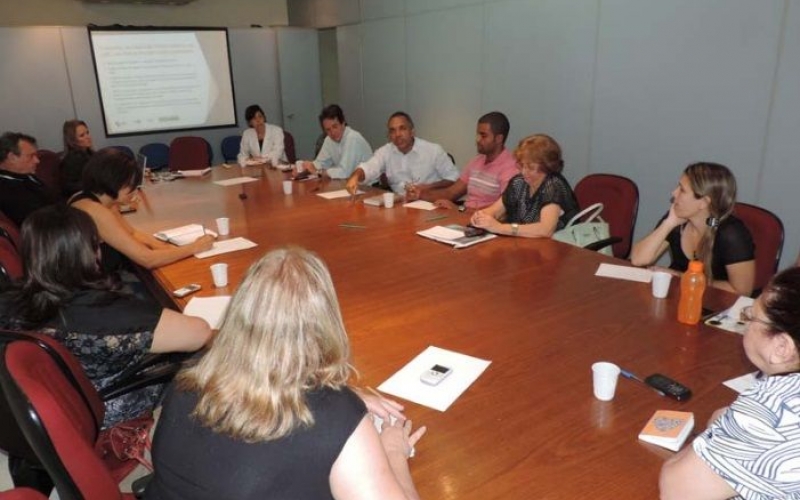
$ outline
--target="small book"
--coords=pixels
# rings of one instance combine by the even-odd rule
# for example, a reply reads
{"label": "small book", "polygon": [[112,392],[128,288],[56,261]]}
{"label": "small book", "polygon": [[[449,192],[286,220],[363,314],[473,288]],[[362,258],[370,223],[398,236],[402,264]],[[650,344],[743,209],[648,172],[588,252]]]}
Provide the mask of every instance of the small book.
{"label": "small book", "polygon": [[663,447],[672,451],[678,451],[684,443],[694,426],[694,420],[693,413],[667,410],[657,410],[647,423],[638,436],[640,440]]}
{"label": "small book", "polygon": [[496,234],[488,233],[477,236],[465,236],[466,227],[456,224],[445,226],[435,226],[425,230],[416,232],[418,235],[443,243],[451,245],[457,249],[466,248],[476,244],[496,238]]}
{"label": "small book", "polygon": [[184,246],[192,243],[199,238],[205,235],[211,235],[217,238],[217,233],[198,224],[189,224],[189,225],[154,233],[154,237],[160,240],[179,246]]}
{"label": "small book", "polygon": [[174,173],[178,175],[184,177],[201,177],[206,175],[211,172],[211,167],[206,168],[201,170],[179,170]]}

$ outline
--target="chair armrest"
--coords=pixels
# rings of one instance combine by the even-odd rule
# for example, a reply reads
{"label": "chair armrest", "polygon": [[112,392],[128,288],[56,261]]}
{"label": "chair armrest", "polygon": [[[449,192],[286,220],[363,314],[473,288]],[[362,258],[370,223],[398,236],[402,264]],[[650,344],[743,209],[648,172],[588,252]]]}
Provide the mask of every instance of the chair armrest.
{"label": "chair armrest", "polygon": [[611,245],[618,243],[622,241],[622,237],[611,237],[591,243],[582,248],[593,251],[598,251]]}

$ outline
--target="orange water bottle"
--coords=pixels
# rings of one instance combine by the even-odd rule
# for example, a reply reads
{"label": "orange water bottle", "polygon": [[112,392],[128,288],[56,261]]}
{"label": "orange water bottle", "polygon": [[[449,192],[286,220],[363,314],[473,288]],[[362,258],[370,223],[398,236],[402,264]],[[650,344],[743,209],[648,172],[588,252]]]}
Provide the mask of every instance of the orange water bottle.
{"label": "orange water bottle", "polygon": [[706,286],[706,280],[703,263],[699,261],[693,260],[689,263],[688,269],[681,278],[680,289],[681,289],[680,298],[678,309],[678,321],[682,323],[693,325],[698,323],[702,314],[702,308],[703,296]]}

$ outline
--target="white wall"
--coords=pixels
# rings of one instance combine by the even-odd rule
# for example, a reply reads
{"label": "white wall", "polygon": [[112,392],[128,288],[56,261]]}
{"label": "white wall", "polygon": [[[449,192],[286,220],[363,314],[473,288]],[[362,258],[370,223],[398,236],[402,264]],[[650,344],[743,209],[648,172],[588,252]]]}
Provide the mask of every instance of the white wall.
{"label": "white wall", "polygon": [[339,28],[340,91],[345,113],[358,115],[358,127],[375,147],[385,143],[385,122],[390,112],[404,108],[415,119],[419,136],[441,143],[463,165],[474,153],[474,126],[478,115],[495,109],[505,112],[511,119],[510,145],[532,132],[551,133],[565,147],[566,175],[573,183],[590,172],[610,172],[628,176],[638,183],[642,199],[636,236],[645,235],[668,208],[669,193],[686,165],[697,160],[716,161],[728,165],[738,177],[741,201],[758,204],[776,212],[784,221],[787,233],[783,265],[792,264],[800,246],[800,225],[792,218],[800,209],[796,186],[800,185],[800,139],[800,0],[702,0],[361,0],[361,22]]}

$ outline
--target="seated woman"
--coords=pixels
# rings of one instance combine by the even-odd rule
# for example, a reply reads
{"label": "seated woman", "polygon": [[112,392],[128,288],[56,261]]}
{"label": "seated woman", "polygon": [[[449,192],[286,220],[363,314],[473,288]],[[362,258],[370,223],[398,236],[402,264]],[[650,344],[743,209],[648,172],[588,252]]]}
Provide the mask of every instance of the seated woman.
{"label": "seated woman", "polygon": [[125,257],[144,268],[153,269],[183,259],[196,253],[211,249],[213,242],[213,237],[209,235],[202,236],[192,243],[181,247],[165,243],[148,234],[135,229],[124,219],[119,210],[120,205],[130,204],[134,199],[137,187],[140,183],[142,174],[134,160],[113,149],[106,149],[95,153],[85,167],[83,182],[83,190],[75,194],[69,201],[70,205],[88,214],[95,221],[103,244],[103,267],[109,273],[125,266]]}
{"label": "seated woman", "polygon": [[702,261],[709,283],[716,287],[747,296],[753,292],[755,276],[754,246],[750,233],[741,221],[732,214],[736,199],[736,179],[727,167],[713,163],[694,163],[685,169],[676,188],[672,191],[672,203],[669,211],[648,236],[634,244],[631,254],[631,262],[638,266],[647,266],[655,263],[668,248],[671,258],[670,270],[686,272],[690,258]]}
{"label": "seated woman", "polygon": [[569,183],[561,174],[563,164],[561,148],[556,141],[547,135],[535,134],[521,140],[514,153],[520,173],[511,179],[501,198],[488,207],[475,212],[471,219],[471,224],[497,234],[535,238],[540,237],[551,237],[556,230],[563,228],[566,224],[578,211],[578,204]]}
{"label": "seated woman", "polygon": [[62,194],[65,200],[75,193],[81,190],[84,167],[94,152],[92,148],[93,144],[91,135],[85,122],[80,120],[69,120],[63,123],[63,140],[64,148],[63,157],[59,169],[59,180]]}
{"label": "seated woman", "polygon": [[284,134],[282,129],[278,126],[266,123],[266,116],[262,109],[257,104],[246,107],[245,119],[250,128],[244,131],[242,136],[238,158],[238,163],[243,166],[249,161],[254,161],[260,163],[268,163],[274,166],[278,165],[280,161],[286,161],[284,150]]}
{"label": "seated woman", "polygon": [[[21,230],[24,277],[16,288],[0,295],[0,326],[16,330],[37,330],[52,336],[61,342],[75,355],[98,390],[115,382],[123,371],[139,363],[149,353],[196,351],[207,343],[211,335],[210,327],[204,320],[191,317],[138,300],[118,291],[118,285],[103,274],[99,266],[99,241],[96,228],[90,217],[77,209],[61,205],[54,205],[37,210],[26,219]],[[154,407],[160,398],[162,386],[152,386],[106,402],[105,427],[141,415]]]}
{"label": "seated woman", "polygon": [[252,265],[232,299],[219,332],[207,353],[193,366],[180,371],[166,397],[154,440],[153,454],[155,474],[146,494],[145,499],[190,498],[195,500],[283,498],[297,500],[326,498],[345,499],[418,499],[406,462],[425,427],[411,434],[411,422],[400,418],[393,424],[387,418],[379,435],[360,398],[347,385],[355,371],[349,362],[349,345],[333,284],[326,266],[317,256],[300,248],[274,249]]}
{"label": "seated woman", "polygon": [[660,487],[662,500],[679,499],[727,499],[732,497],[752,499],[796,498],[800,489],[800,478],[796,473],[797,458],[800,454],[800,436],[797,432],[800,413],[798,398],[800,391],[800,293],[800,269],[792,268],[775,276],[752,306],[742,311],[742,318],[747,324],[743,345],[746,356],[761,372],[756,384],[742,393],[730,406],[719,409],[711,416],[707,429],[679,453],[666,462],[661,470]]}

